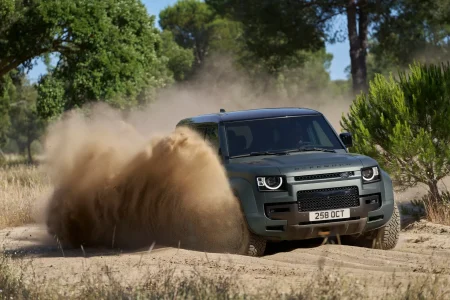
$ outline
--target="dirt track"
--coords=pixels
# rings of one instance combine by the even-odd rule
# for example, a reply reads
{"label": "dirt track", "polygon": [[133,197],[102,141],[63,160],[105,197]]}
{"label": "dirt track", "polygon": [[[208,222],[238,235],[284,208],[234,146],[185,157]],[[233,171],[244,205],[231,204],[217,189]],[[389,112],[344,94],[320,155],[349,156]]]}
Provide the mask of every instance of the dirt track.
{"label": "dirt track", "polygon": [[136,282],[146,273],[170,266],[180,271],[196,268],[205,274],[218,275],[227,275],[235,271],[248,291],[274,284],[283,291],[288,291],[292,287],[298,287],[322,265],[333,268],[339,268],[340,273],[359,280],[363,283],[367,279],[367,292],[377,295],[385,291],[386,285],[395,285],[392,276],[395,271],[395,282],[407,282],[412,278],[432,274],[440,274],[450,280],[450,228],[425,222],[420,222],[407,226],[401,233],[401,239],[397,247],[391,251],[376,250],[330,244],[320,246],[320,241],[316,242],[271,245],[268,254],[260,259],[235,255],[205,253],[180,249],[155,247],[150,253],[146,250],[129,253],[124,253],[87,249],[61,251],[53,241],[46,236],[45,228],[35,225],[13,228],[0,231],[0,240],[3,248],[15,257],[26,258],[17,262],[31,261],[33,268],[26,272],[31,278],[35,275],[34,280],[56,280],[61,284],[76,283],[88,269],[90,274],[100,273],[105,265],[126,284]]}

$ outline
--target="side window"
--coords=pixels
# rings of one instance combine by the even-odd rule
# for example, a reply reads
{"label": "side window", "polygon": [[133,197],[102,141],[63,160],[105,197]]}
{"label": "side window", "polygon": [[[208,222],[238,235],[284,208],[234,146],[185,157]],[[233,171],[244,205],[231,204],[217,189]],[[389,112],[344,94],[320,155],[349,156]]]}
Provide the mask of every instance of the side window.
{"label": "side window", "polygon": [[314,130],[316,134],[319,139],[320,143],[321,146],[332,147],[334,146],[332,142],[330,140],[327,135],[323,130],[319,123],[317,121],[313,121]]}
{"label": "side window", "polygon": [[216,125],[211,125],[206,127],[205,140],[207,140],[215,149],[219,149],[220,145],[218,133],[218,126]]}
{"label": "side window", "polygon": [[190,126],[188,126],[192,129],[198,133],[199,133],[199,134],[203,139],[205,136],[205,132],[206,128],[204,126],[192,125]]}
{"label": "side window", "polygon": [[314,128],[310,126],[308,126],[307,131],[309,139],[309,141],[313,144],[318,145],[322,144],[316,139],[316,128]]}

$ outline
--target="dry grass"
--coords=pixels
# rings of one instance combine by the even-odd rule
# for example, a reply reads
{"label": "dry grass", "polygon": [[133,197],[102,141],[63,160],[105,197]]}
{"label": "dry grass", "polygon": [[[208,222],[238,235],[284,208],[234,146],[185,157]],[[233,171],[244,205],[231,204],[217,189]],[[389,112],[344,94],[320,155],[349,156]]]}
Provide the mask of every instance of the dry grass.
{"label": "dry grass", "polygon": [[426,214],[427,219],[431,222],[439,224],[446,225],[450,226],[450,204],[425,204]]}
{"label": "dry grass", "polygon": [[433,223],[445,225],[450,226],[450,192],[446,191],[442,193],[443,198],[443,202],[438,203],[431,201],[428,195],[426,194],[421,197],[413,200],[409,203],[401,205],[401,213],[412,217],[416,220],[425,219]]}
{"label": "dry grass", "polygon": [[444,191],[442,194],[442,203],[436,203],[429,201],[429,199],[425,197],[422,199],[424,206],[425,214],[430,222],[446,225],[450,226],[450,192]]}
{"label": "dry grass", "polygon": [[0,229],[5,227],[18,226],[29,223],[34,221],[33,211],[35,207],[36,201],[48,187],[45,175],[40,172],[36,166],[28,165],[5,165],[0,168]]}
{"label": "dry grass", "polygon": [[[81,281],[75,285],[61,286],[54,282],[42,280],[38,278],[26,281],[20,276],[28,271],[16,267],[22,264],[21,259],[12,260],[0,254],[0,299],[136,299],[140,298],[153,299],[373,299],[375,296],[368,294],[370,282],[357,281],[353,277],[344,275],[337,270],[330,270],[312,273],[310,278],[299,278],[299,282],[307,288],[294,287],[287,293],[283,293],[270,287],[253,292],[247,291],[239,278],[238,274],[230,274],[226,276],[210,276],[194,269],[192,273],[181,275],[176,273],[174,269],[162,269],[156,273],[145,274],[139,284],[125,284],[116,278],[105,268],[103,273],[86,273],[81,275]],[[15,226],[33,222],[33,211],[36,200],[48,188],[47,179],[35,166],[16,165],[0,167],[0,227]],[[447,277],[436,274],[426,274],[419,278],[404,279],[403,283],[393,284],[394,280],[386,280],[383,299],[450,299],[449,289],[450,283]],[[438,214],[442,214],[443,209],[437,208],[433,217],[436,221]],[[448,215],[443,214],[443,222],[449,222]]]}
{"label": "dry grass", "polygon": [[155,273],[147,273],[138,284],[124,284],[118,281],[106,265],[101,273],[93,274],[87,271],[82,274],[79,282],[62,286],[53,281],[37,280],[24,280],[21,276],[24,270],[13,269],[11,265],[21,264],[20,259],[16,259],[12,261],[4,256],[0,256],[0,299],[145,299],[284,299],[288,300],[299,299],[400,299],[416,300],[423,299],[450,299],[449,280],[438,275],[429,274],[425,277],[412,279],[405,284],[395,284],[395,274],[392,275],[392,280],[384,280],[384,290],[377,295],[370,295],[368,287],[371,283],[355,279],[338,270],[325,270],[320,268],[308,278],[299,278],[299,286],[293,287],[289,292],[281,292],[270,286],[250,292],[242,285],[238,275],[234,273],[211,277],[195,269],[189,272],[178,272],[173,268],[164,268]]}

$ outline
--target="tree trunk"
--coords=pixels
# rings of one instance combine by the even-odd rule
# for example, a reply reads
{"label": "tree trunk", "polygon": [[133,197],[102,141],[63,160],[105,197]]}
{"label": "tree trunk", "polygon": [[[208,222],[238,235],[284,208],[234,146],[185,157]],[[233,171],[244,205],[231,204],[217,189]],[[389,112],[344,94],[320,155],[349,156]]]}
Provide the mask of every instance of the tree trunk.
{"label": "tree trunk", "polygon": [[27,134],[27,140],[26,144],[27,150],[28,159],[28,163],[31,164],[33,163],[33,159],[31,151],[31,145],[33,141],[33,139],[31,137],[29,131]]}
{"label": "tree trunk", "polygon": [[1,158],[6,160],[6,156],[0,147],[0,158]]}
{"label": "tree trunk", "polygon": [[355,94],[367,91],[367,71],[366,62],[367,44],[368,22],[367,5],[366,0],[348,0],[347,12],[348,34],[350,49],[351,68],[353,91]]}
{"label": "tree trunk", "polygon": [[438,188],[438,181],[436,180],[430,180],[428,183],[429,191],[430,195],[430,199],[432,203],[442,203],[442,198]]}
{"label": "tree trunk", "polygon": [[368,88],[367,79],[367,64],[366,66],[367,59],[368,37],[368,24],[369,22],[368,17],[367,4],[367,0],[359,0],[359,38],[360,44],[359,67],[359,76],[361,84],[361,89],[366,92]]}

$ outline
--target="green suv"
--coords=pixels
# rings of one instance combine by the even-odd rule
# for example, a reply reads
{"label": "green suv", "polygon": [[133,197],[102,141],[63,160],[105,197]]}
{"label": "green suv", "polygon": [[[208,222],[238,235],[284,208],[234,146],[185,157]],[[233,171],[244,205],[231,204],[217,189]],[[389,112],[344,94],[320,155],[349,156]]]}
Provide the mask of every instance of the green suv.
{"label": "green suv", "polygon": [[227,171],[232,189],[239,200],[247,221],[250,238],[248,242],[248,255],[257,256],[263,255],[268,241],[302,240],[306,239],[335,237],[340,242],[381,249],[393,249],[398,242],[400,229],[400,216],[394,197],[392,182],[388,174],[379,167],[378,162],[367,156],[348,152],[347,147],[353,146],[351,133],[337,133],[322,113],[311,109],[301,108],[270,108],[227,112],[221,108],[220,113],[202,115],[182,120],[176,126],[189,126],[203,135],[218,152]]}

